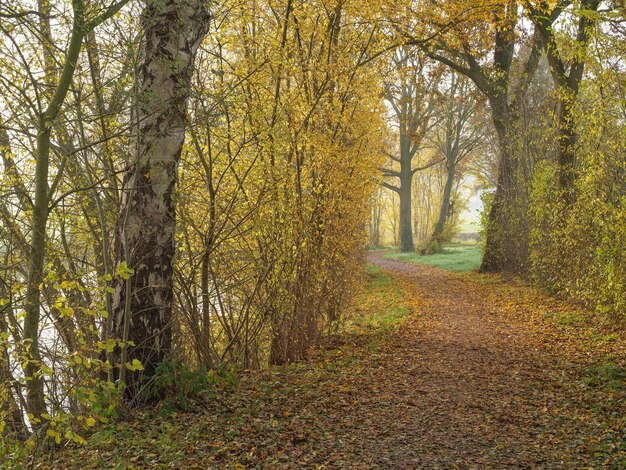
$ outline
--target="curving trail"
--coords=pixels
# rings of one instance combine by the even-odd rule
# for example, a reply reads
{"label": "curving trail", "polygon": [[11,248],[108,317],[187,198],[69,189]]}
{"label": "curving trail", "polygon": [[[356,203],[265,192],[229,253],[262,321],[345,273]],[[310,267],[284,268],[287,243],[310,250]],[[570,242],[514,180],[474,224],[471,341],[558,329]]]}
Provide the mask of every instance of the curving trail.
{"label": "curving trail", "polygon": [[[541,328],[529,329],[529,319],[515,302],[523,299],[509,297],[522,292],[508,292],[472,281],[470,276],[451,273],[427,266],[411,264],[385,258],[379,253],[370,253],[369,260],[401,280],[419,307],[419,314],[393,341],[386,360],[396,365],[385,385],[399,402],[409,396],[412,404],[410,413],[400,413],[393,421],[393,434],[403,434],[409,437],[406,446],[389,446],[388,460],[397,468],[504,468],[527,468],[531,467],[568,468],[583,466],[587,459],[580,445],[589,430],[584,422],[561,412],[575,405],[560,384],[563,373],[554,337],[542,334]],[[393,383],[403,383],[398,389]]]}
{"label": "curving trail", "polygon": [[581,379],[591,360],[606,354],[625,357],[624,341],[597,343],[598,331],[585,326],[561,328],[546,319],[546,312],[580,312],[576,307],[551,299],[515,281],[476,274],[454,274],[436,268],[387,259],[380,253],[370,253],[367,258],[395,279],[391,290],[401,289],[412,312],[396,330],[345,337],[305,362],[244,374],[238,386],[201,401],[188,412],[158,419],[153,412],[131,423],[131,431],[65,457],[57,468],[136,468],[381,469],[626,468],[626,459],[613,444],[625,430],[616,425],[624,415],[624,395],[608,395],[606,388],[589,386]]}

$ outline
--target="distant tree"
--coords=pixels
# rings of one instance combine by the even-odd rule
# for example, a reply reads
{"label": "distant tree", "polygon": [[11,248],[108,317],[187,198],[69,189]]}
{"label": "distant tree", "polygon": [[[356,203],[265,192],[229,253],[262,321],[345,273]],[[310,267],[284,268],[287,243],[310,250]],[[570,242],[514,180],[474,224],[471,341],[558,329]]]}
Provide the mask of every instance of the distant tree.
{"label": "distant tree", "polygon": [[449,83],[440,107],[441,116],[440,123],[440,128],[435,134],[435,145],[438,151],[444,158],[445,172],[445,182],[437,222],[430,239],[429,249],[441,250],[445,226],[449,219],[453,190],[458,174],[458,168],[462,161],[471,155],[479,148],[485,145],[487,137],[485,125],[479,120],[471,121],[477,110],[478,102],[467,78],[453,73],[450,77]]}
{"label": "distant tree", "polygon": [[381,247],[381,226],[385,201],[384,200],[383,191],[380,187],[374,194],[371,201],[371,212],[369,224],[370,245],[375,248]]}
{"label": "distant tree", "polygon": [[413,53],[405,48],[399,48],[392,57],[393,79],[386,83],[385,97],[393,109],[399,135],[398,154],[388,153],[390,164],[383,169],[383,177],[397,178],[398,186],[385,181],[383,186],[399,194],[400,206],[399,232],[400,248],[402,252],[414,252],[412,217],[412,184],[415,173],[434,165],[437,162],[429,162],[425,164],[417,164],[415,157],[423,146],[425,137],[435,124],[437,86],[441,73],[424,55]]}
{"label": "distant tree", "polygon": [[[442,3],[435,7],[429,2],[419,5],[419,9],[412,14],[424,14],[422,21],[428,24],[425,30],[418,28],[417,32],[407,31],[402,32],[409,43],[418,44],[429,57],[470,78],[490,103],[491,117],[499,141],[498,180],[488,219],[485,249],[480,271],[510,271],[523,270],[526,264],[527,238],[519,228],[525,225],[513,211],[516,207],[520,192],[518,182],[519,154],[517,149],[519,120],[525,93],[532,79],[541,55],[542,41],[541,34],[536,30],[527,38],[529,45],[526,54],[515,53],[523,37],[518,30],[521,19],[517,1],[497,1],[487,7],[481,2],[464,2],[462,6],[456,2]],[[561,12],[557,7],[547,21],[554,22]]]}

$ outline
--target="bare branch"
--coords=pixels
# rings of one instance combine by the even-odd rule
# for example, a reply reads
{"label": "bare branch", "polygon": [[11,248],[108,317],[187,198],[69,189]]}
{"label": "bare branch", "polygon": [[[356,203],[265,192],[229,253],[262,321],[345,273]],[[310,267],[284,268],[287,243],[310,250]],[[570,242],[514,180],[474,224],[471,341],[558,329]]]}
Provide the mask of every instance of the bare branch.
{"label": "bare branch", "polygon": [[432,161],[423,166],[417,167],[412,169],[411,172],[413,174],[417,173],[416,172],[425,170],[445,161],[445,159],[441,158],[440,159]]}
{"label": "bare branch", "polygon": [[382,186],[399,194],[400,192],[400,188],[397,187],[383,181]]}

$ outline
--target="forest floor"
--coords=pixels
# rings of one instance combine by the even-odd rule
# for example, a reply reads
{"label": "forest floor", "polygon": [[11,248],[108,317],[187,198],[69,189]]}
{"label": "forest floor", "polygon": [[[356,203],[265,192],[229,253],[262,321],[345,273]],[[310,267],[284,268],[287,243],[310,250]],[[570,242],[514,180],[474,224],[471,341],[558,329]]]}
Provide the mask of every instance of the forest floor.
{"label": "forest floor", "polygon": [[548,297],[513,279],[469,273],[455,273],[384,257],[384,252],[369,253],[370,285],[356,301],[349,334],[341,335],[305,362],[243,374],[235,386],[218,389],[213,395],[197,399],[188,411],[164,415],[155,410],[147,411],[133,419],[98,431],[86,446],[61,456],[61,460],[40,464],[62,468],[344,468],[348,469],[559,468],[626,468],[625,377],[619,358],[626,358],[626,340],[612,326],[599,324],[594,315],[575,306]]}

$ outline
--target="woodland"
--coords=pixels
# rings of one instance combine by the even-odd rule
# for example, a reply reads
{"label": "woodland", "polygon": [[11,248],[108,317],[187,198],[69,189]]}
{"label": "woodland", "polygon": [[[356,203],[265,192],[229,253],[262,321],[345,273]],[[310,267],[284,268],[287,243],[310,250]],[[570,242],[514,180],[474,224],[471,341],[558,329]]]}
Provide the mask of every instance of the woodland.
{"label": "woodland", "polygon": [[[626,459],[626,4],[615,0],[0,0],[0,468],[625,468]],[[469,245],[477,264],[456,269],[443,262]],[[467,217],[480,219],[468,230]]]}

